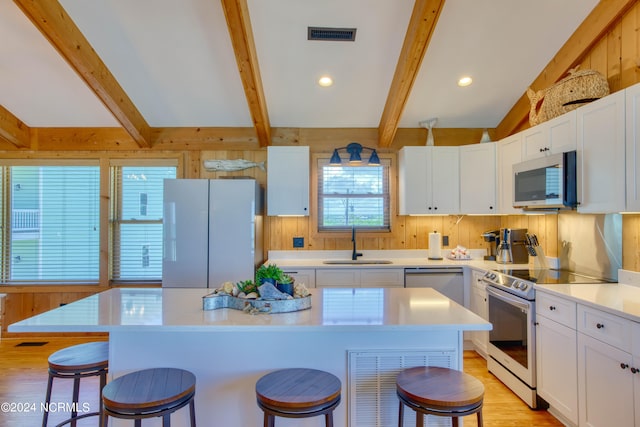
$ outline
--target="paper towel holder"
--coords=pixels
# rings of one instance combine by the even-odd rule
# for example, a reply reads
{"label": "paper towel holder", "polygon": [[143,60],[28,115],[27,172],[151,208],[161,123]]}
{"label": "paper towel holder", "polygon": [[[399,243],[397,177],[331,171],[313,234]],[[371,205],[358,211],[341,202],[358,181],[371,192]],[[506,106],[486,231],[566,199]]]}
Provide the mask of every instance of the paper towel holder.
{"label": "paper towel holder", "polygon": [[428,259],[431,260],[442,260],[441,247],[441,234],[434,230],[433,233],[429,233],[429,238]]}

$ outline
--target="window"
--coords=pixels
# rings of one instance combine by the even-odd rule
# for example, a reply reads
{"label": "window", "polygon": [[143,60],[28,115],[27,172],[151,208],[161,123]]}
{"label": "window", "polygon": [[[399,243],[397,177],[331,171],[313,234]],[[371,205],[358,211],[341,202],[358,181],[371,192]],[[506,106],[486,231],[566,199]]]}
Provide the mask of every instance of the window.
{"label": "window", "polygon": [[112,166],[112,183],[113,187],[111,217],[111,243],[112,249],[111,278],[115,281],[160,281],[162,276],[163,230],[162,226],[163,216],[163,183],[166,178],[172,179],[176,177],[176,166],[172,164],[145,166],[121,164]]}
{"label": "window", "polygon": [[366,229],[376,231],[390,231],[389,163],[389,159],[383,159],[381,165],[372,166],[366,165],[352,166],[346,163],[338,166],[330,165],[328,159],[318,159],[318,231],[337,231],[350,229],[355,226],[361,229]]}
{"label": "window", "polygon": [[1,258],[0,273],[2,283],[36,282],[91,283],[99,280],[99,230],[100,173],[99,166],[90,162],[74,162],[70,164],[60,161],[52,164],[23,161],[18,165],[0,164],[2,175],[2,213],[9,226],[2,228],[0,251]]}

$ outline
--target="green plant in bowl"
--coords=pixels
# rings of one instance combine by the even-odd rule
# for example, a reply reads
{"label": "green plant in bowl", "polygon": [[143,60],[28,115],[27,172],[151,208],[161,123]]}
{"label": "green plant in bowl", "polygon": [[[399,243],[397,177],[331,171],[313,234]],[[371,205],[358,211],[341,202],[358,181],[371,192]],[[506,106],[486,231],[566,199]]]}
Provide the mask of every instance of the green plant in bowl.
{"label": "green plant in bowl", "polygon": [[277,265],[273,264],[260,266],[256,271],[256,278],[255,282],[258,287],[260,285],[266,281],[271,282],[275,286],[277,282],[281,280],[284,274],[284,273]]}

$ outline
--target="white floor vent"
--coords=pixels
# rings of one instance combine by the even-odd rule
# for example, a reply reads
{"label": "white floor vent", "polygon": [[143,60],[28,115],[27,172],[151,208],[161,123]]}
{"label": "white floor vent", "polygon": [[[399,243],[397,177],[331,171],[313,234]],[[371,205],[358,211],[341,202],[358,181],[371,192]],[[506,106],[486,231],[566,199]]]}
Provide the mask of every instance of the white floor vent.
{"label": "white floor vent", "polygon": [[[398,351],[370,350],[348,351],[349,362],[348,381],[349,405],[349,427],[383,427],[396,426],[398,421],[398,400],[396,395],[395,382],[396,376],[402,369],[418,366],[436,366],[452,368],[456,368],[456,351],[414,351],[410,350]],[[433,427],[438,426],[451,426],[450,418],[427,416],[425,422],[425,426]],[[405,407],[404,427],[415,427],[415,412]]]}

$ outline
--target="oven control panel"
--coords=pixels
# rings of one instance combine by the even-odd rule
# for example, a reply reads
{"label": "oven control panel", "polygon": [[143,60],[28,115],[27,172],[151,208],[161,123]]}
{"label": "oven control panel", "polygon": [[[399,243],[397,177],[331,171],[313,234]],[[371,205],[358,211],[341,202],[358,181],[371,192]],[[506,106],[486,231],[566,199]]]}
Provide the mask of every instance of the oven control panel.
{"label": "oven control panel", "polygon": [[483,281],[488,284],[526,299],[533,300],[535,295],[534,294],[533,283],[529,281],[510,276],[506,274],[493,271],[487,271],[483,277]]}

